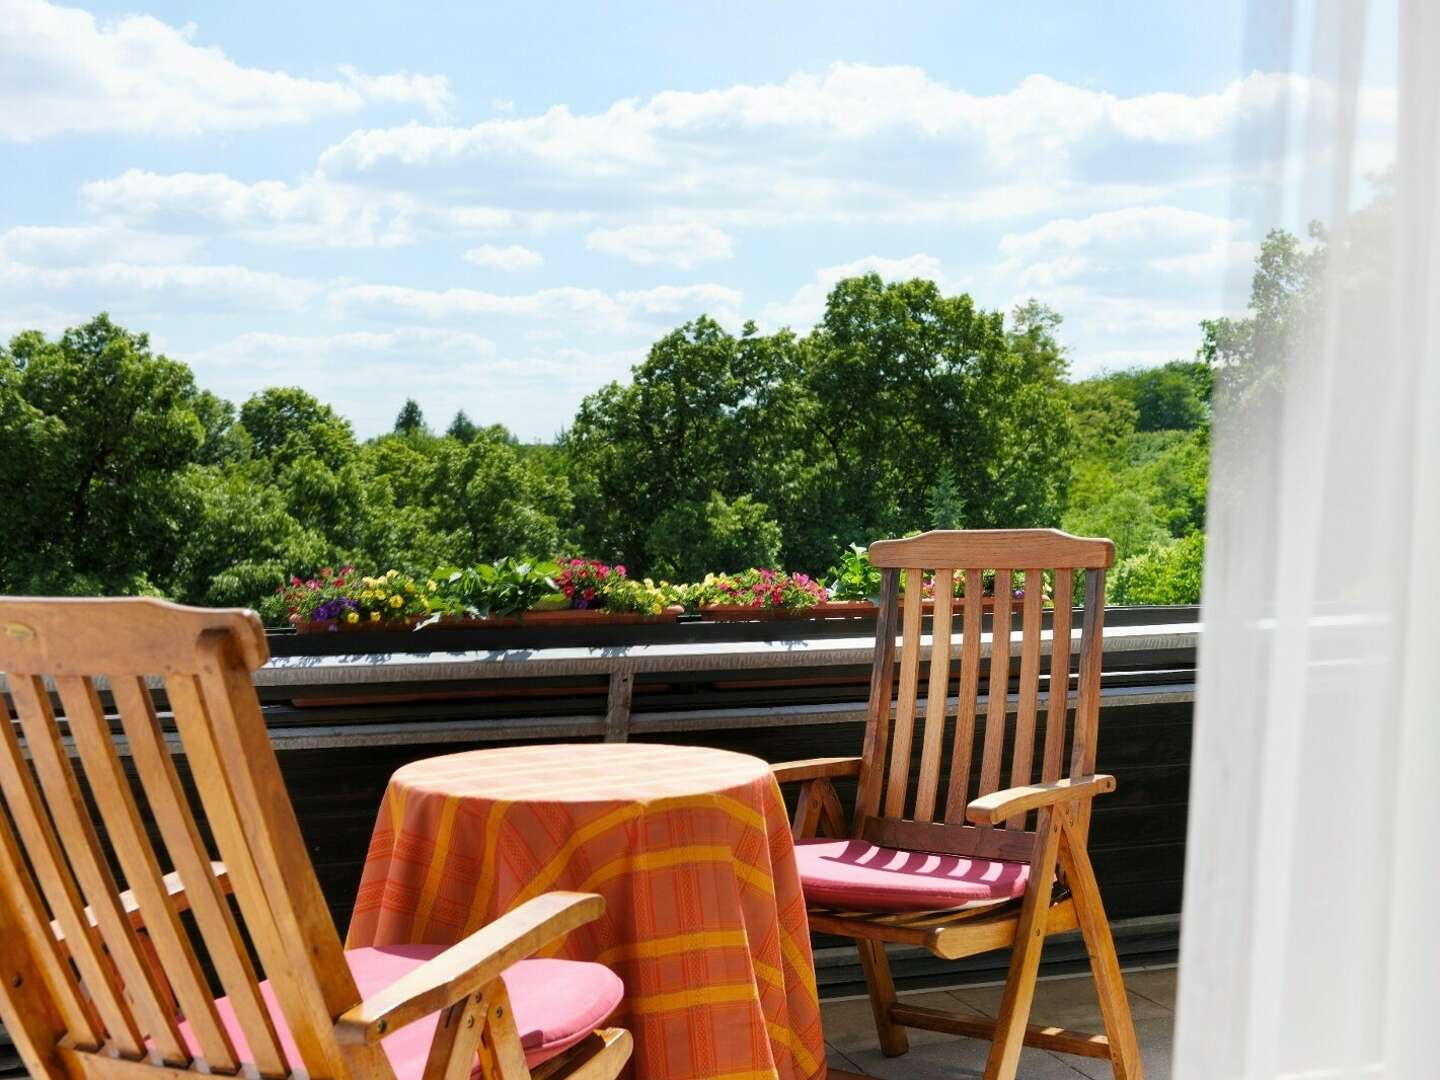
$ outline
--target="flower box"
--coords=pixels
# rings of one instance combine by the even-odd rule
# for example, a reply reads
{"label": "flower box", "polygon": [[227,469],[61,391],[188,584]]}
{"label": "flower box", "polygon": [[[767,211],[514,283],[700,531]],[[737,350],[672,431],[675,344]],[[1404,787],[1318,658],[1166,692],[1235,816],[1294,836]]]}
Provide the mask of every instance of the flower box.
{"label": "flower box", "polygon": [[[832,601],[818,603],[807,608],[791,609],[735,604],[715,604],[702,606],[699,611],[706,620],[721,622],[737,622],[771,620],[832,619],[842,618],[873,619],[878,617],[879,606],[870,600]],[[993,611],[995,600],[994,596],[984,596],[982,600],[982,611]],[[963,611],[966,601],[962,596],[953,601],[952,612],[957,615]],[[922,604],[922,610],[926,615],[934,612],[934,599],[926,598]]]}
{"label": "flower box", "polygon": [[460,617],[444,617],[427,625],[424,629],[487,629],[526,626],[569,627],[584,626],[674,623],[683,612],[683,607],[672,606],[658,614],[631,612],[609,612],[599,609],[532,610],[519,615],[491,616],[484,618]]}
{"label": "flower box", "polygon": [[710,621],[727,622],[812,618],[816,609],[828,605],[815,605],[809,608],[799,609],[778,608],[769,606],[738,604],[709,604],[700,606],[699,612],[703,618]]}
{"label": "flower box", "polygon": [[331,633],[336,632],[350,633],[357,632],[411,632],[416,628],[420,620],[414,617],[398,620],[389,620],[375,621],[363,620],[352,623],[341,620],[306,620],[293,615],[289,620],[299,634]]}

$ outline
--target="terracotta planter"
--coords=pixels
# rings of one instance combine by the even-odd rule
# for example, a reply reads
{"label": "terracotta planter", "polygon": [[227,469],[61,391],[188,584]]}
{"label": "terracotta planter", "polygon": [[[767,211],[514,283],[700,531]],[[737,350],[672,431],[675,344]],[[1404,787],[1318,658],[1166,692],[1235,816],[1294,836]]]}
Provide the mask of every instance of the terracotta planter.
{"label": "terracotta planter", "polygon": [[[705,605],[698,610],[706,620],[725,622],[840,618],[875,619],[878,615],[878,605],[868,600],[855,601],[826,601],[804,609],[793,610],[745,605]],[[994,596],[984,596],[982,600],[982,611],[993,611],[995,600]],[[966,601],[962,596],[954,600],[952,611],[957,615],[963,611]],[[927,614],[933,613],[934,600],[927,598],[922,603],[922,611]]]}
{"label": "terracotta planter", "polygon": [[660,614],[626,613],[613,613],[598,609],[572,609],[529,611],[520,615],[492,616],[481,619],[471,618],[442,618],[425,629],[487,629],[526,626],[561,627],[668,623],[675,622],[684,609],[678,606],[673,606]]}
{"label": "terracotta planter", "polygon": [[808,619],[817,608],[823,605],[798,610],[739,604],[713,604],[700,606],[699,612],[706,620],[725,622]]}
{"label": "terracotta planter", "polygon": [[411,617],[401,620],[388,620],[376,622],[362,620],[352,624],[341,620],[303,620],[296,616],[292,616],[290,621],[298,634],[370,632],[412,632],[419,622],[419,618]]}

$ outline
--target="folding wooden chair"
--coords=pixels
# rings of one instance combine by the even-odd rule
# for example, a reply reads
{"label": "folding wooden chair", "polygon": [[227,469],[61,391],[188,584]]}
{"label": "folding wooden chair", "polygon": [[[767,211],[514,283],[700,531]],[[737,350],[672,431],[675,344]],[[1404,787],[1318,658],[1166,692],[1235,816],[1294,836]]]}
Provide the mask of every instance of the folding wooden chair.
{"label": "folding wooden chair", "polygon": [[[151,600],[56,600],[0,599],[0,663],[20,726],[0,710],[0,1014],[32,1076],[160,1080],[200,1074],[325,1078],[613,1078],[628,1060],[632,1041],[623,1029],[595,1031],[620,1001],[620,981],[601,965],[524,958],[604,911],[601,896],[552,892],[523,905],[450,948],[417,946],[344,952],[301,837],[249,675],[268,659],[264,633],[253,613],[185,608]],[[222,864],[213,862],[172,750],[183,754]],[[131,781],[100,695],[111,699],[139,782]],[[180,736],[174,747],[156,715],[160,689]],[[142,793],[159,840],[150,834],[138,795]],[[63,710],[65,731],[56,718],[55,697]],[[250,949],[269,978],[259,979]]]}
{"label": "folding wooden chair", "polygon": [[[775,765],[777,780],[803,782],[793,826],[812,929],[856,939],[866,976],[881,1047],[887,1056],[906,1053],[908,1026],[992,1039],[986,1080],[1014,1079],[1022,1044],[1108,1059],[1117,1078],[1135,1080],[1143,1076],[1138,1047],[1114,946],[1086,846],[1092,798],[1115,788],[1114,777],[1094,774],[1098,724],[1105,569],[1113,563],[1112,542],[1038,530],[939,531],[871,545],[870,560],[884,571],[863,756]],[[1013,951],[998,1020],[987,1021],[897,1002],[886,956],[886,942],[925,947],[940,958],[955,959],[1011,945]],[[1105,1036],[1027,1025],[1045,936],[1077,927],[1083,934],[1104,1022]],[[925,568],[934,572],[933,629],[917,778],[910,771],[925,649],[921,638]],[[993,637],[984,720],[976,722],[982,663],[982,572],[995,571]],[[1067,705],[1072,635],[1072,599],[1077,571],[1085,576],[1075,720],[1067,738]],[[1053,573],[1053,619],[1043,745],[1035,738],[1046,647],[1042,627],[1045,571]],[[1013,734],[1007,738],[1013,606],[1020,608],[1019,686]],[[947,759],[946,737],[956,605],[962,605],[957,704]],[[831,780],[858,776],[854,815],[848,821]],[[892,708],[898,627],[901,631],[898,695]],[[951,601],[956,575],[963,575],[965,600]],[[1010,748],[1008,786],[1001,789],[1006,744]],[[900,572],[905,574],[904,604],[898,600]],[[1040,782],[1034,784],[1038,748]]]}

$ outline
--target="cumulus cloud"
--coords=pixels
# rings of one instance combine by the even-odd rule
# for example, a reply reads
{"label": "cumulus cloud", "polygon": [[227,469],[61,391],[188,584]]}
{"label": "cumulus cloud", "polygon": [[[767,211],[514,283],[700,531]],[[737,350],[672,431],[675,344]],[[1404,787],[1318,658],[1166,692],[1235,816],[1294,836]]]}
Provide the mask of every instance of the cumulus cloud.
{"label": "cumulus cloud", "polygon": [[151,16],[129,15],[104,23],[82,9],[55,5],[39,0],[0,0],[0,138],[27,140],[67,133],[130,133],[183,137],[208,132],[251,130],[273,124],[302,123],[318,116],[356,111],[369,102],[421,106],[434,118],[444,118],[451,98],[447,81],[441,76],[403,74],[364,75],[344,67],[336,80],[317,80],[238,64],[217,47],[198,44],[195,26],[175,27]]}
{"label": "cumulus cloud", "polygon": [[657,204],[689,208],[697,221],[747,214],[762,219],[969,221],[1024,215],[1111,187],[1112,203],[1159,190],[1157,184],[1226,181],[1236,133],[1295,103],[1309,84],[1289,74],[1254,73],[1214,93],[1117,95],[1035,74],[1002,93],[974,94],[948,85],[918,68],[838,63],[821,72],[803,72],[774,84],[659,93],[646,100],[623,99],[602,112],[581,114],[559,104],[536,116],[491,118],[469,127],[412,125],[357,131],[321,154],[321,172],[375,184],[448,187],[483,174],[488,194],[516,203],[561,197],[590,208],[639,209]]}
{"label": "cumulus cloud", "polygon": [[597,252],[618,256],[641,265],[659,264],[685,269],[702,262],[731,258],[734,253],[734,243],[729,235],[715,226],[702,223],[669,224],[653,223],[594,229],[586,238],[586,248]]}
{"label": "cumulus cloud", "polygon": [[662,286],[649,289],[608,292],[595,288],[555,287],[522,294],[503,294],[474,289],[458,288],[431,290],[400,286],[366,284],[341,287],[331,294],[331,304],[339,313],[380,319],[450,321],[490,317],[549,322],[562,321],[570,333],[585,330],[619,333],[647,332],[655,328],[647,317],[689,318],[704,313],[730,316],[742,300],[738,291],[718,285]]}
{"label": "cumulus cloud", "polygon": [[302,309],[318,292],[321,286],[307,280],[232,264],[147,264],[112,261],[73,266],[43,267],[0,259],[0,302],[21,307],[58,303],[72,310],[111,309],[147,313],[252,311],[257,312],[292,311]]}
{"label": "cumulus cloud", "polygon": [[544,259],[541,253],[517,244],[503,246],[486,244],[468,249],[463,255],[466,261],[478,266],[505,272],[511,272],[535,269],[543,265]]}
{"label": "cumulus cloud", "polygon": [[1093,284],[1108,279],[1156,283],[1151,275],[1220,275],[1230,266],[1248,262],[1258,248],[1254,241],[1244,238],[1247,221],[1160,204],[1098,212],[1082,218],[1056,218],[1028,231],[1007,233],[998,243],[1002,260],[996,270],[1021,287],[1046,288],[1085,277]]}
{"label": "cumulus cloud", "polygon": [[118,226],[95,225],[91,226],[17,226],[0,234],[0,262],[24,263],[37,267],[61,267],[121,261],[143,264],[184,262],[192,258],[206,243],[199,237],[140,231]]}

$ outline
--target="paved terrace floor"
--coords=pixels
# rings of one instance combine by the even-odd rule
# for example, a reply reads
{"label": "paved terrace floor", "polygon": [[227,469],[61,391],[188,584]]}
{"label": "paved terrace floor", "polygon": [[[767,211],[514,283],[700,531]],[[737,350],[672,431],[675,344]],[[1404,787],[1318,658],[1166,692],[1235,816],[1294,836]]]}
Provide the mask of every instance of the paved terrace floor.
{"label": "paved terrace floor", "polygon": [[[891,1059],[879,1053],[868,1000],[861,998],[826,1000],[822,1008],[830,1066],[889,1080],[961,1080],[982,1076],[989,1042],[909,1028],[910,1052]],[[1125,980],[1136,1025],[1147,1080],[1170,1080],[1177,970],[1173,967],[1125,971]],[[1096,1032],[1103,1031],[1091,977],[1081,974],[1040,980],[1030,1021]],[[1021,1058],[1018,1080],[1111,1080],[1112,1073],[1107,1062],[1026,1047]],[[899,995],[911,1003],[994,1018],[1003,990],[999,984]]]}

